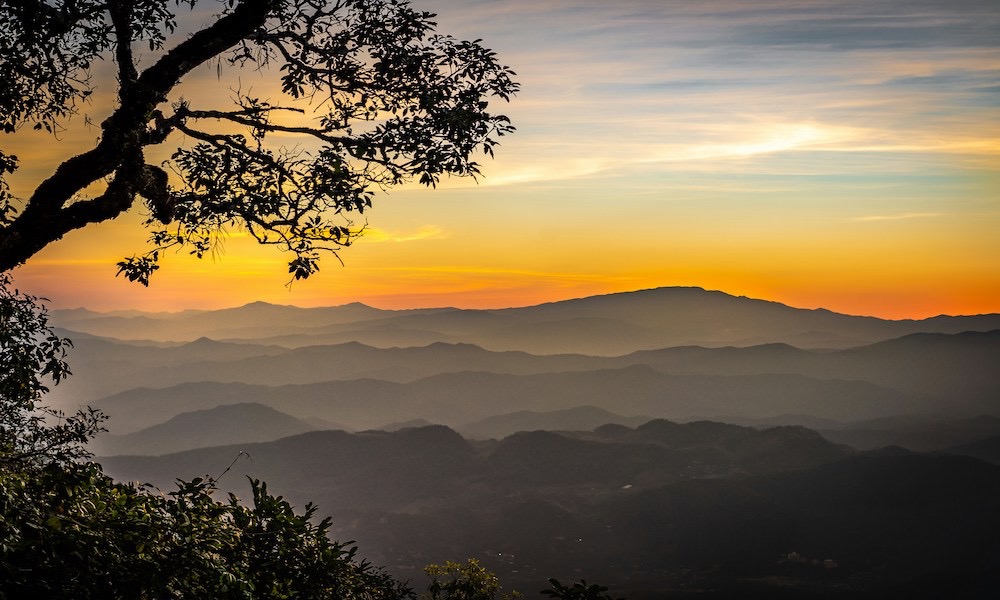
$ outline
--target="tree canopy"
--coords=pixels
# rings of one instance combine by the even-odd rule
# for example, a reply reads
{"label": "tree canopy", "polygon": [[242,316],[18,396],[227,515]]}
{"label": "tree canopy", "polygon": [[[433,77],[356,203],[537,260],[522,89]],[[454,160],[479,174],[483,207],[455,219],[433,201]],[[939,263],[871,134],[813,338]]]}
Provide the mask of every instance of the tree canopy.
{"label": "tree canopy", "polygon": [[[79,114],[107,82],[93,75],[97,67],[110,61],[115,66],[114,107],[99,125],[100,137],[93,147],[63,162],[25,198],[14,198],[5,179],[20,166],[17,157],[0,149],[0,271],[10,270],[74,229],[117,217],[141,201],[147,215],[151,247],[118,263],[122,275],[146,285],[165,249],[186,250],[199,257],[210,251],[224,232],[237,229],[290,254],[289,271],[296,279],[315,273],[322,252],[337,253],[362,232],[351,220],[371,205],[374,192],[411,180],[433,187],[444,175],[478,176],[477,154],[491,155],[500,137],[514,129],[506,116],[489,111],[491,99],[507,100],[519,89],[512,71],[478,41],[463,41],[436,32],[433,14],[413,9],[407,0],[7,0],[0,4],[0,67],[5,75],[0,91],[0,129],[9,134],[27,126],[57,134],[65,127],[82,125]],[[259,96],[249,89],[219,90],[231,100],[221,105],[200,105],[184,96],[185,82],[195,68],[208,64],[223,69],[255,70],[276,80],[275,97]],[[204,27],[191,33],[179,25],[188,13],[205,17],[213,13]],[[146,155],[156,146],[176,148],[163,163],[151,164]]]}
{"label": "tree canopy", "polygon": [[231,496],[226,502],[213,499],[214,481],[202,478],[179,483],[177,489],[167,493],[110,480],[95,463],[74,463],[62,466],[50,464],[29,472],[0,469],[0,598],[286,598],[382,600],[415,600],[414,592],[381,569],[355,557],[356,547],[329,539],[330,519],[315,520],[315,507],[309,506],[300,514],[283,498],[270,494],[262,482],[252,481],[253,499],[247,504]]}
{"label": "tree canopy", "polygon": [[83,409],[70,417],[42,405],[42,400],[50,381],[56,385],[71,373],[65,357],[72,342],[55,334],[49,326],[47,312],[37,297],[22,293],[14,287],[8,274],[0,272],[0,468],[11,468],[24,471],[43,464],[67,464],[89,456],[82,445],[101,429],[102,414],[90,409]]}
{"label": "tree canopy", "polygon": [[[350,218],[371,206],[374,192],[411,180],[434,187],[444,175],[477,176],[476,153],[491,155],[500,137],[514,130],[506,116],[489,112],[491,98],[506,100],[519,89],[511,71],[477,41],[462,41],[435,32],[434,15],[413,9],[407,0],[4,0],[0,5],[0,130],[9,135],[27,126],[58,137],[105,82],[92,74],[102,61],[115,64],[114,103],[93,147],[63,162],[25,198],[14,197],[7,178],[21,166],[17,157],[0,149],[0,598],[316,598],[374,600],[417,600],[411,587],[356,556],[355,546],[329,539],[330,518],[318,519],[313,504],[299,512],[260,481],[251,480],[252,500],[218,499],[213,477],[178,482],[173,492],[109,479],[84,446],[101,428],[103,414],[87,408],[70,417],[44,406],[44,393],[71,373],[65,359],[71,342],[52,331],[41,299],[17,291],[8,272],[72,230],[118,217],[142,200],[152,248],[119,262],[120,274],[146,285],[164,249],[186,249],[201,258],[227,229],[236,228],[292,254],[288,270],[296,279],[311,276],[323,251],[335,254],[359,235]],[[183,81],[205,63],[227,68],[258,70],[278,79],[278,99],[231,89],[229,106],[199,106],[182,95]],[[473,561],[428,566],[429,588],[420,598],[495,600],[501,590],[495,575]],[[192,32],[180,27],[182,9],[204,16],[205,5],[216,9],[205,28]],[[152,165],[146,150],[166,144],[175,147],[167,160]],[[291,135],[299,141],[289,147],[272,140]]]}
{"label": "tree canopy", "polygon": [[[313,505],[299,512],[259,481],[251,481],[253,502],[215,499],[215,479],[199,477],[168,492],[112,481],[90,457],[84,444],[101,429],[102,415],[88,408],[68,417],[43,405],[44,393],[71,373],[65,358],[71,343],[52,332],[39,299],[16,290],[8,272],[72,230],[115,218],[137,205],[144,207],[152,247],[119,263],[120,274],[146,285],[165,249],[186,250],[201,258],[227,230],[238,229],[291,254],[288,271],[297,279],[311,276],[323,251],[335,254],[361,233],[351,219],[371,206],[374,192],[411,180],[433,187],[444,175],[478,176],[477,153],[492,154],[499,137],[514,130],[506,116],[489,112],[492,98],[507,100],[519,89],[511,71],[481,44],[436,33],[434,15],[413,9],[407,0],[5,0],[0,5],[0,129],[6,136],[28,127],[53,135],[53,145],[68,126],[90,126],[90,111],[103,112],[96,144],[59,164],[25,199],[13,195],[9,178],[21,165],[17,156],[0,148],[0,598],[416,598],[410,588],[356,557],[354,545],[329,539],[330,519],[317,519]],[[207,64],[223,70],[256,71],[275,80],[269,96],[238,87],[209,97],[184,95],[194,70]],[[112,98],[110,108],[88,104],[96,97]],[[181,23],[208,23],[195,31]]]}

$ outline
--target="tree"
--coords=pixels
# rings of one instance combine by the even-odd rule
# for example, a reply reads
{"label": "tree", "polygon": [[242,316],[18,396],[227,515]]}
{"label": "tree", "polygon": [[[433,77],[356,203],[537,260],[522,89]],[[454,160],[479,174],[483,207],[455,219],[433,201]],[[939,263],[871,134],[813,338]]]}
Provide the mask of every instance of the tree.
{"label": "tree", "polygon": [[0,469],[0,598],[281,598],[384,600],[413,600],[413,591],[386,573],[355,557],[356,547],[329,539],[329,518],[315,523],[315,507],[309,506],[299,515],[285,499],[271,495],[260,481],[252,481],[253,501],[248,506],[231,496],[227,502],[213,499],[213,482],[201,479],[181,483],[168,495],[108,479],[95,463],[75,463],[62,466],[51,464],[29,473]]}
{"label": "tree", "polygon": [[25,294],[14,288],[8,274],[2,273],[0,277],[0,467],[13,468],[26,471],[33,467],[50,463],[63,464],[89,457],[84,448],[84,443],[99,431],[103,415],[92,409],[83,409],[70,417],[41,405],[42,397],[48,390],[47,379],[57,384],[71,373],[65,359],[70,341],[58,336],[49,328],[47,313],[38,298]]}
{"label": "tree", "polygon": [[501,584],[497,576],[485,568],[475,559],[468,559],[465,564],[448,561],[440,565],[432,564],[425,567],[424,571],[430,579],[427,591],[421,596],[421,600],[496,600],[500,593],[500,600],[517,600],[523,596],[514,590],[509,594],[501,594]]}
{"label": "tree", "polygon": [[[473,158],[479,150],[491,156],[500,136],[514,130],[506,116],[488,112],[490,98],[508,99],[519,89],[512,72],[482,45],[436,33],[432,14],[412,9],[407,0],[220,0],[212,23],[188,36],[178,30],[180,10],[204,11],[208,0],[6,0],[0,4],[0,68],[6,76],[0,91],[0,128],[9,133],[28,126],[57,134],[100,85],[90,74],[98,62],[111,59],[116,65],[115,107],[100,124],[100,138],[94,147],[65,161],[24,200],[13,198],[3,178],[19,168],[17,157],[0,151],[0,272],[12,269],[72,230],[117,217],[141,200],[148,213],[151,249],[119,262],[120,274],[147,285],[163,251],[184,249],[201,258],[227,229],[237,228],[290,254],[289,272],[298,279],[315,273],[321,252],[336,253],[360,235],[350,216],[370,208],[374,192],[413,179],[432,187],[445,175],[476,176],[481,170]],[[222,69],[255,69],[277,78],[281,88],[277,100],[236,89],[226,106],[198,106],[180,96],[186,76],[208,62]],[[161,166],[147,163],[147,149],[168,144],[177,148]],[[273,134],[299,136],[295,148],[275,144]]]}
{"label": "tree", "polygon": [[[115,63],[114,105],[93,147],[63,162],[24,199],[13,197],[7,177],[20,167],[17,157],[0,150],[0,598],[352,598],[376,600],[415,597],[409,588],[355,557],[354,546],[329,540],[329,520],[317,521],[311,504],[300,515],[259,481],[251,481],[253,504],[215,500],[213,479],[195,479],[168,493],[111,481],[87,454],[84,443],[100,429],[101,414],[87,409],[69,418],[42,405],[47,386],[70,375],[65,353],[71,343],[52,332],[40,300],[16,290],[8,272],[72,230],[118,217],[141,201],[149,215],[151,249],[119,262],[120,274],[146,285],[165,249],[184,249],[203,257],[227,229],[241,228],[259,241],[290,253],[289,271],[297,279],[316,273],[320,252],[336,253],[359,235],[350,218],[370,207],[374,192],[413,179],[432,187],[445,175],[478,176],[477,151],[491,156],[499,138],[514,129],[505,116],[488,112],[491,98],[507,100],[518,88],[511,72],[484,46],[435,33],[434,15],[412,9],[407,0],[73,0],[5,0],[0,3],[0,127],[7,135],[28,126],[57,136],[103,83],[91,75],[100,60]],[[278,100],[232,89],[232,104],[198,106],[179,95],[194,68],[211,63],[222,69],[257,69],[279,81]],[[197,12],[211,24],[189,35],[178,26],[181,9]],[[165,162],[151,165],[147,150],[168,145],[176,148]],[[293,148],[274,143],[275,134],[300,138]],[[219,11],[210,19],[203,13],[207,4]]]}
{"label": "tree", "polygon": [[[217,598],[416,599],[411,589],[356,556],[354,546],[329,539],[330,519],[316,520],[316,507],[307,505],[301,515],[260,481],[251,480],[252,503],[215,500],[215,480],[198,478],[167,492],[111,481],[83,446],[100,428],[102,415],[90,409],[68,417],[41,404],[50,379],[55,385],[70,373],[65,357],[70,342],[52,332],[40,300],[16,290],[7,272],[74,229],[116,218],[141,200],[149,214],[151,250],[118,263],[121,275],[147,285],[164,249],[186,249],[201,258],[228,228],[236,227],[293,255],[288,268],[296,279],[314,274],[321,251],[335,253],[359,235],[349,217],[370,207],[374,191],[411,180],[434,187],[443,175],[478,176],[477,150],[491,156],[499,138],[514,129],[505,116],[488,112],[491,97],[507,100],[519,87],[488,48],[434,33],[433,14],[412,10],[407,0],[218,0],[219,14],[201,31],[178,37],[178,10],[203,8],[206,0],[5,0],[0,3],[0,129],[9,134],[27,125],[57,135],[97,87],[90,73],[97,61],[112,59],[116,66],[115,107],[101,123],[97,145],[63,163],[24,200],[13,197],[5,178],[19,167],[16,156],[0,151],[0,598]],[[193,69],[214,61],[218,68],[259,69],[280,79],[281,98],[275,101],[235,89],[230,107],[198,106],[176,95]],[[430,599],[494,600],[501,589],[495,576],[472,561],[428,567]],[[147,148],[176,143],[178,148],[160,166],[147,162]],[[306,150],[273,145],[273,134],[292,134],[311,142]],[[144,65],[136,49],[147,45],[152,58]]]}
{"label": "tree", "polygon": [[556,600],[615,600],[613,597],[607,594],[608,588],[598,584],[587,584],[586,580],[581,580],[573,582],[569,585],[563,584],[556,579],[549,578],[550,588],[541,591],[542,594]]}

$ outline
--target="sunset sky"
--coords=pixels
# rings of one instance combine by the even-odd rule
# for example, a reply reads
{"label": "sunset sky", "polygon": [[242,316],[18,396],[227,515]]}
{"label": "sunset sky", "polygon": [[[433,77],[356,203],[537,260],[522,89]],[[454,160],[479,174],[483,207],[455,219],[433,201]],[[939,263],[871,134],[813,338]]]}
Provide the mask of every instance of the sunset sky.
{"label": "sunset sky", "polygon": [[[1000,312],[1000,2],[980,0],[413,0],[415,6],[439,13],[439,31],[465,38],[480,38],[517,72],[523,89],[509,106],[498,106],[519,128],[484,165],[485,179],[449,181],[434,191],[411,185],[380,195],[367,218],[369,234],[341,254],[345,267],[327,257],[318,276],[286,288],[288,256],[254,246],[234,231],[220,256],[199,260],[168,254],[148,289],[115,277],[115,262],[145,249],[141,212],[67,236],[14,273],[19,286],[50,298],[52,307],[163,310],[235,306],[254,300],[309,306],[362,302],[385,308],[436,306],[503,307],[658,286],[692,285],[804,307],[892,318]],[[31,131],[0,140],[0,146],[20,156],[23,168],[11,180],[15,193],[24,196],[62,160],[93,144],[98,130],[85,128],[81,114],[58,139]],[[208,66],[189,81],[186,96],[229,93]],[[272,83],[247,73],[240,80],[260,92]],[[97,119],[108,110],[99,98],[84,111]]]}

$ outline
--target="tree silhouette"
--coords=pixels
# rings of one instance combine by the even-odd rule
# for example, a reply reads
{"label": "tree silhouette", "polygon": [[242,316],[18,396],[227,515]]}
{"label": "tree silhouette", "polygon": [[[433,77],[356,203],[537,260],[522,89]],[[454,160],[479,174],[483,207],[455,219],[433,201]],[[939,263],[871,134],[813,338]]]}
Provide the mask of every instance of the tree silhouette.
{"label": "tree silhouette", "polygon": [[[518,90],[511,71],[483,46],[435,33],[432,14],[413,10],[406,0],[8,0],[0,1],[0,127],[7,134],[28,126],[57,136],[101,85],[91,73],[100,61],[115,62],[114,107],[102,123],[95,146],[63,162],[24,200],[13,196],[6,177],[18,170],[18,157],[0,150],[0,598],[271,598],[414,599],[412,590],[355,556],[354,546],[329,540],[329,520],[317,521],[311,504],[301,514],[253,480],[253,505],[214,499],[214,479],[196,479],[167,494],[109,480],[83,444],[99,430],[103,415],[88,409],[68,418],[42,405],[49,379],[56,384],[70,372],[64,354],[70,343],[52,332],[40,299],[18,292],[7,272],[74,229],[119,217],[140,199],[147,212],[152,249],[119,262],[120,274],[146,285],[164,249],[186,249],[201,258],[226,230],[236,228],[292,254],[288,270],[296,279],[311,276],[323,251],[335,254],[360,234],[349,217],[370,207],[374,192],[413,179],[433,187],[443,175],[477,176],[476,152],[491,155],[499,137],[513,130],[506,116],[488,112],[491,98],[507,99]],[[234,89],[226,106],[198,106],[180,96],[191,71],[204,64],[235,70],[256,69],[280,82],[277,100]],[[189,35],[178,25],[183,9],[211,24]],[[168,144],[176,149],[163,164],[150,164],[147,149]],[[275,144],[274,137],[296,137],[292,146]]]}
{"label": "tree silhouette", "polygon": [[[443,175],[476,176],[481,172],[474,158],[479,151],[491,156],[499,138],[513,129],[507,117],[489,112],[491,98],[507,100],[519,89],[512,72],[478,41],[462,41],[435,32],[434,14],[415,10],[405,0],[86,0],[6,0],[0,4],[0,67],[5,75],[0,91],[0,128],[9,133],[28,126],[58,134],[85,101],[101,87],[90,74],[98,62],[112,59],[116,66],[113,112],[101,122],[97,145],[63,162],[24,199],[14,198],[3,178],[19,168],[17,157],[0,151],[0,272],[12,269],[72,230],[118,217],[141,200],[148,212],[151,249],[119,262],[120,274],[146,285],[164,249],[184,249],[201,258],[226,230],[241,229],[261,243],[275,245],[291,255],[288,271],[297,279],[315,273],[321,252],[336,253],[361,233],[350,217],[370,207],[374,192],[412,179],[433,187]],[[281,84],[277,99],[238,89],[215,95],[231,96],[223,106],[200,106],[182,97],[186,77],[206,63],[222,69],[258,70]],[[206,4],[215,10],[209,25],[189,35],[182,32],[177,20],[184,10],[203,16]],[[160,166],[146,162],[147,149],[167,144],[177,149]],[[275,143],[274,137],[296,137],[293,145]]]}
{"label": "tree silhouette", "polygon": [[0,272],[0,469],[9,468],[25,470],[45,464],[65,465],[90,456],[84,447],[85,443],[101,430],[102,414],[89,408],[79,410],[75,415],[67,416],[42,404],[42,398],[48,391],[48,381],[57,384],[71,373],[65,358],[71,342],[59,336],[49,327],[47,311],[38,298],[21,292],[14,287],[8,274]]}

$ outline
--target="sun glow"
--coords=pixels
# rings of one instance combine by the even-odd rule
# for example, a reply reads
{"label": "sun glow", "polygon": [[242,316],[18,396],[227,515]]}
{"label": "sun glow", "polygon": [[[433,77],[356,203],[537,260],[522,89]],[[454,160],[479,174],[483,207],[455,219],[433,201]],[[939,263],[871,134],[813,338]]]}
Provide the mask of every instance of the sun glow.
{"label": "sun glow", "polygon": [[[114,279],[115,262],[147,248],[141,209],[109,224],[71,233],[15,272],[19,284],[63,306],[173,309],[229,306],[259,299],[285,304],[328,305],[358,300],[385,307],[444,305],[498,307],[667,285],[699,286],[805,306],[890,317],[923,317],[943,313],[1000,312],[1000,111],[995,100],[1000,44],[972,36],[1000,13],[985,9],[973,17],[943,5],[916,10],[902,2],[893,44],[886,44],[831,2],[808,3],[813,18],[813,38],[801,37],[802,16],[744,3],[645,3],[641,16],[630,3],[478,2],[467,6],[444,0],[422,0],[440,15],[440,30],[462,37],[481,38],[517,71],[523,89],[511,104],[491,103],[489,109],[509,115],[518,129],[497,148],[496,159],[480,159],[483,177],[446,179],[434,190],[412,183],[376,195],[374,209],[353,219],[365,234],[337,258],[326,258],[317,277],[288,286],[287,256],[255,245],[237,230],[222,238],[219,255],[202,260],[168,253],[149,290]],[[57,139],[32,130],[2,136],[3,149],[19,156],[22,167],[10,180],[14,194],[25,198],[61,161],[94,145],[100,128],[84,126],[81,113]],[[277,100],[281,92],[265,73],[246,73],[222,86],[214,68],[195,71],[183,93],[191,99],[221,102],[243,89]],[[83,110],[95,124],[108,112],[113,97],[104,93]],[[146,158],[163,161],[172,150],[165,145]],[[282,114],[283,124],[300,124],[303,114]],[[280,142],[309,152],[290,134]]]}

